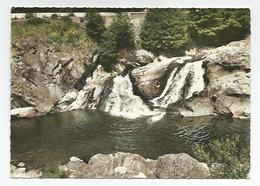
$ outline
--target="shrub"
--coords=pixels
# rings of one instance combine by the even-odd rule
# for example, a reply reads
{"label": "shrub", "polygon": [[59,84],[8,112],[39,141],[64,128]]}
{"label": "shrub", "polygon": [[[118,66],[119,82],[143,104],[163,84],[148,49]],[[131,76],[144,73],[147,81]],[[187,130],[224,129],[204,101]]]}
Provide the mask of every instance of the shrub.
{"label": "shrub", "polygon": [[46,178],[68,178],[69,176],[69,172],[67,171],[63,171],[59,169],[57,165],[51,165],[49,166],[44,168],[42,172],[43,172],[43,176],[41,177]]}
{"label": "shrub", "polygon": [[90,39],[86,33],[84,29],[80,28],[79,24],[74,23],[69,19],[71,18],[66,17],[66,18],[46,20],[39,18],[34,18],[23,21],[12,22],[12,41],[13,41],[26,38],[39,39],[49,39],[59,44],[66,43],[70,43],[74,45],[84,44],[89,43],[93,43]]}
{"label": "shrub", "polygon": [[102,35],[106,29],[105,26],[105,22],[102,16],[98,14],[98,13],[94,11],[91,11],[86,13],[85,19],[87,19],[87,22],[86,27],[87,33],[90,37],[96,41],[100,41],[102,36]]}
{"label": "shrub", "polygon": [[190,39],[187,33],[187,20],[186,22],[187,11],[184,9],[150,9],[147,14],[141,28],[140,38],[141,40],[141,47],[154,53],[158,55],[162,54],[169,55],[182,55],[185,50],[188,46]]}
{"label": "shrub", "polygon": [[219,46],[230,42],[236,40],[240,40],[246,37],[246,35],[250,33],[250,13],[249,9],[192,9],[189,14],[191,19],[191,23],[188,30],[191,37],[194,42],[197,46]]}
{"label": "shrub", "polygon": [[243,147],[239,138],[239,135],[235,135],[225,139],[215,140],[206,145],[204,143],[203,145],[197,144],[193,147],[193,152],[196,158],[201,161],[205,162],[211,167],[211,174],[213,178],[247,178],[250,168],[250,161],[249,146]]}

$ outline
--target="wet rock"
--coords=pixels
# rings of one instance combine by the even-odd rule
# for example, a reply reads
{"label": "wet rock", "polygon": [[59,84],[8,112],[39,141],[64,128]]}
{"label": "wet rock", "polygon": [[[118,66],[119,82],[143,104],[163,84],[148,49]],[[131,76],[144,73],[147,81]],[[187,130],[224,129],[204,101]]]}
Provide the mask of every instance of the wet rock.
{"label": "wet rock", "polygon": [[181,154],[169,154],[161,156],[158,158],[156,170],[156,175],[160,178],[208,178],[209,176],[209,169],[206,164],[198,162],[197,160],[184,153],[179,153]]}
{"label": "wet rock", "polygon": [[206,97],[194,97],[188,101],[181,107],[178,110],[181,115],[185,117],[193,117],[211,115],[215,115],[214,108],[214,107],[210,98]]}
{"label": "wet rock", "polygon": [[59,111],[66,111],[68,106],[69,105],[76,100],[76,99],[78,95],[78,93],[76,89],[72,89],[70,90],[61,98],[57,104],[56,108],[58,112]]}
{"label": "wet rock", "polygon": [[217,99],[214,105],[215,105],[215,108],[216,112],[222,115],[231,116],[234,118],[238,118],[243,119],[250,118],[250,97],[247,96],[243,97],[236,97],[232,96],[220,95]]}
{"label": "wet rock", "polygon": [[144,97],[148,98],[153,98],[157,96],[159,96],[166,84],[167,78],[168,73],[172,70],[174,65],[172,66],[171,67],[172,60],[165,60],[161,62],[156,62],[150,63],[142,67],[135,68],[131,73],[131,76],[133,80],[133,85],[138,92]]}

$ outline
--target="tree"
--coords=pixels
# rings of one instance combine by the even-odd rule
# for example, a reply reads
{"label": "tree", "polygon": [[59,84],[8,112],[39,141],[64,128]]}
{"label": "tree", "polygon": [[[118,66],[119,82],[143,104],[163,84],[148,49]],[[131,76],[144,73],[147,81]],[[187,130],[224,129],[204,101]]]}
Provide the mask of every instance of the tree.
{"label": "tree", "polygon": [[191,37],[194,42],[197,46],[219,46],[230,42],[236,40],[240,40],[246,37],[246,35],[250,33],[250,13],[249,9],[191,9],[189,15],[191,19],[191,23],[188,30]]}
{"label": "tree", "polygon": [[142,26],[140,36],[142,49],[143,48],[150,51],[158,55],[160,54],[171,55],[182,55],[185,49],[187,49],[190,41],[189,35],[187,33],[187,19],[186,17],[188,13],[186,9],[150,9],[147,14],[145,18],[144,22]]}
{"label": "tree", "polygon": [[87,13],[86,14],[85,18],[87,19],[86,27],[87,33],[90,37],[96,41],[100,41],[102,37],[102,35],[105,31],[106,30],[105,26],[105,22],[102,16],[95,11],[91,11]]}
{"label": "tree", "polygon": [[129,23],[129,19],[126,15],[120,14],[118,14],[116,18],[110,26],[104,33],[102,36],[102,39],[99,46],[98,51],[99,56],[98,59],[99,63],[103,66],[106,71],[111,71],[113,67],[113,65],[117,63],[120,51],[125,50],[131,50],[135,48],[134,35],[130,21]]}

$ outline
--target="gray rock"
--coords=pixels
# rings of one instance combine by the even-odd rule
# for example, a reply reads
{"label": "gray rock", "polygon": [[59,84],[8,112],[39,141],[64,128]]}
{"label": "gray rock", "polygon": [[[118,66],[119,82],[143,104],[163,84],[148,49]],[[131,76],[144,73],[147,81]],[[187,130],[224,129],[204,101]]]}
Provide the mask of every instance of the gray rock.
{"label": "gray rock", "polygon": [[156,175],[160,178],[208,178],[210,174],[209,169],[206,164],[198,162],[197,160],[184,153],[179,153],[181,154],[169,154],[161,156],[158,158],[156,170]]}
{"label": "gray rock", "polygon": [[[51,111],[53,107],[62,97],[67,91],[75,87],[83,74],[87,70],[85,63],[89,62],[88,58],[96,48],[83,45],[79,46],[81,47],[68,45],[57,45],[49,41],[44,40],[35,40],[31,39],[24,39],[17,41],[12,45],[11,76],[11,96],[13,100],[11,104],[11,108],[16,108],[23,107],[23,105],[18,105],[19,101],[15,101],[19,96],[28,106],[26,107],[35,107],[38,112],[37,115],[45,114]],[[17,103],[14,106],[13,103]]]}
{"label": "gray rock", "polygon": [[74,156],[73,155],[70,159],[70,161],[74,162],[78,161],[82,161],[82,160]]}
{"label": "gray rock", "polygon": [[24,167],[25,165],[25,163],[23,162],[21,162],[16,166],[20,167]]}
{"label": "gray rock", "polygon": [[23,107],[19,108],[11,109],[11,116],[16,117],[32,117],[37,115],[37,110],[33,107]]}
{"label": "gray rock", "polygon": [[146,64],[153,62],[154,58],[154,55],[152,53],[142,49],[141,50],[137,50],[136,52],[137,62],[143,65]]}
{"label": "gray rock", "polygon": [[116,174],[123,175],[125,175],[127,173],[127,169],[124,167],[116,167],[114,170]]}
{"label": "gray rock", "polygon": [[209,172],[207,165],[199,162],[193,158],[188,155],[183,153],[179,154],[170,154],[161,156],[156,160],[146,159],[141,156],[137,154],[119,152],[115,154],[97,154],[91,157],[88,163],[85,163],[81,161],[70,161],[65,165],[59,166],[60,169],[68,171],[70,174],[70,178],[156,178],[156,176],[159,178],[208,178]]}

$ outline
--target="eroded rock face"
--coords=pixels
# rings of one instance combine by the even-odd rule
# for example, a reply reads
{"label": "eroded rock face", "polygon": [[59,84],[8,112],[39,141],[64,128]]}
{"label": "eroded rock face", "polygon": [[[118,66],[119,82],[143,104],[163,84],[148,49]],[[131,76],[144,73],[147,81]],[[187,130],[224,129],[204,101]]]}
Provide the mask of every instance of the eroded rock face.
{"label": "eroded rock face", "polygon": [[64,93],[65,93],[70,89],[75,87],[78,81],[86,69],[85,69],[93,49],[86,50],[86,46],[75,47],[68,44],[66,45],[58,45],[49,41],[28,39],[26,40],[18,41],[12,44],[11,78],[11,90],[12,98],[11,108],[28,107],[34,107],[38,114],[48,113],[52,108],[56,102],[60,100]]}
{"label": "eroded rock face", "polygon": [[170,154],[164,155],[159,157],[158,160],[156,168],[156,175],[160,178],[208,178],[210,174],[209,173],[209,169],[206,164],[198,162],[197,160],[184,153],[179,153],[181,154]]}
{"label": "eroded rock face", "polygon": [[101,65],[100,64],[94,72],[92,77],[87,78],[86,83],[82,90],[78,92],[74,89],[68,91],[61,99],[58,103],[56,107],[58,112],[59,111],[65,111],[79,109],[96,109],[100,106],[102,98],[106,93],[106,91],[110,85],[113,77],[111,74],[104,71]]}
{"label": "eroded rock face", "polygon": [[87,164],[81,161],[70,161],[65,165],[60,166],[60,170],[70,171],[70,178],[208,178],[209,172],[207,165],[199,162],[193,158],[188,155],[183,153],[179,154],[170,154],[161,156],[156,160],[146,159],[141,156],[137,154],[119,152],[115,154],[99,154],[92,156]]}

